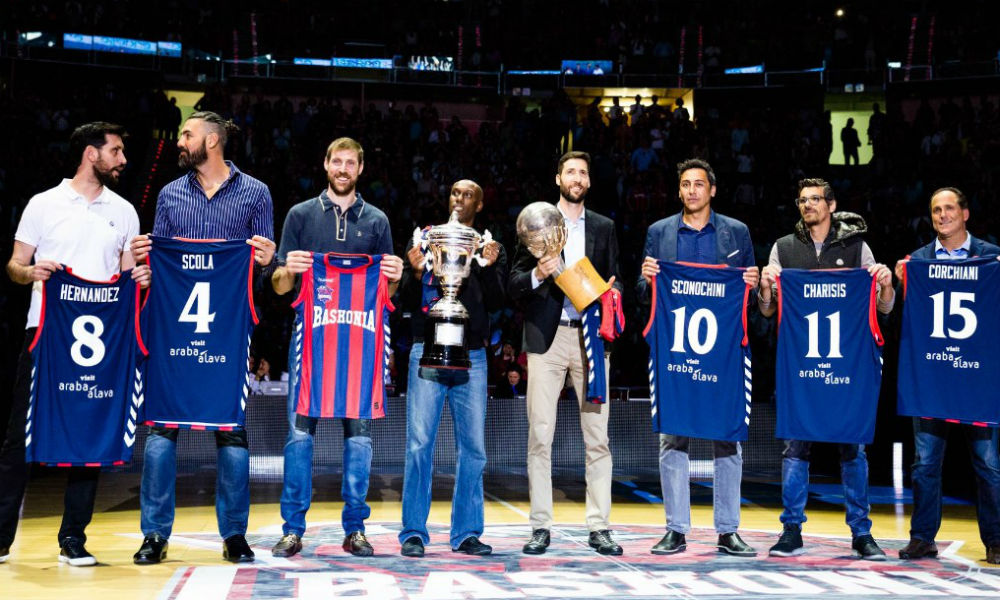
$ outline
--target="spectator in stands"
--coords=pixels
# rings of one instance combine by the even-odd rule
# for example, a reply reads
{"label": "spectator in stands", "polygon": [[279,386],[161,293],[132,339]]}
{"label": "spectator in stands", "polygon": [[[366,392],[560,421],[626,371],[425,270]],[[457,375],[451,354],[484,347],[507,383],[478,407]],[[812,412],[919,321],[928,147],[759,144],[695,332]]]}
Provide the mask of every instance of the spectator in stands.
{"label": "spectator in stands", "polygon": [[852,157],[855,165],[859,165],[859,155],[858,150],[861,145],[857,130],[854,127],[854,118],[848,118],[847,123],[840,133],[840,138],[842,143],[844,156],[845,165],[850,165]]}

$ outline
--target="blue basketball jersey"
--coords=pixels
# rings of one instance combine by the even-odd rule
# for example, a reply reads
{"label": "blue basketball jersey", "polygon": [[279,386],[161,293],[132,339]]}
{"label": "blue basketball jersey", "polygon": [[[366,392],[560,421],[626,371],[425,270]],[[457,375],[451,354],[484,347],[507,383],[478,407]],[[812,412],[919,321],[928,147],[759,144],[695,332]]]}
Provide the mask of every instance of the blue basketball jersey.
{"label": "blue basketball jersey", "polygon": [[744,269],[696,265],[659,261],[660,273],[653,279],[651,315],[643,335],[650,347],[649,372],[653,430],[657,432],[707,439],[737,441],[746,439],[751,405],[751,363],[746,324],[746,311],[749,288],[743,280]]}
{"label": "blue basketball jersey", "polygon": [[996,426],[1000,420],[1000,395],[997,391],[996,377],[1000,371],[1000,356],[995,347],[1000,334],[1000,262],[992,257],[950,261],[909,260],[905,267],[903,320],[900,344],[897,409],[900,415],[937,418],[984,425]]}
{"label": "blue basketball jersey", "polygon": [[66,268],[53,273],[43,286],[40,322],[30,348],[32,363],[29,406],[26,425],[26,461],[63,466],[99,466],[121,464],[131,459],[139,411],[143,401],[143,379],[140,362],[145,353],[138,326],[138,285],[131,280],[131,270],[118,274],[109,282],[95,282],[79,278]]}
{"label": "blue basketball jersey", "polygon": [[297,414],[310,417],[369,419],[384,417],[386,413],[385,378],[387,374],[390,348],[389,312],[394,309],[388,295],[388,280],[380,271],[381,256],[329,253],[313,253],[313,267],[303,275],[300,292],[293,304],[296,314],[289,361],[292,381],[289,392],[295,404]]}
{"label": "blue basketball jersey", "polygon": [[844,443],[870,443],[874,436],[875,420],[881,377],[883,341],[876,318],[876,283],[866,269],[809,270],[783,269],[778,279],[778,341],[776,362],[777,438],[782,439]]}
{"label": "blue basketball jersey", "polygon": [[152,277],[149,295],[143,308],[143,324],[150,356],[147,373],[146,423],[173,428],[232,430],[244,426],[246,401],[249,393],[249,351],[251,334],[257,321],[252,298],[253,248],[243,240],[203,241],[151,237],[153,244],[149,255]]}

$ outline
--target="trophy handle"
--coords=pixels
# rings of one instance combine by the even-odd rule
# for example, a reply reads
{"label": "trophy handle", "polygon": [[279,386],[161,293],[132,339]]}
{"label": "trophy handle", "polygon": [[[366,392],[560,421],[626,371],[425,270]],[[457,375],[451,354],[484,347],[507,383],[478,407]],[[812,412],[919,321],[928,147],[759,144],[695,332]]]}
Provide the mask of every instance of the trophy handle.
{"label": "trophy handle", "polygon": [[487,244],[493,241],[492,235],[489,230],[485,230],[478,243],[473,255],[473,259],[482,267],[486,266],[487,259],[483,255],[483,250]]}
{"label": "trophy handle", "polygon": [[414,229],[412,240],[412,246],[421,248],[424,258],[422,264],[422,269],[426,271],[428,268],[431,261],[428,250],[428,243],[426,239],[426,230],[422,230],[418,227]]}

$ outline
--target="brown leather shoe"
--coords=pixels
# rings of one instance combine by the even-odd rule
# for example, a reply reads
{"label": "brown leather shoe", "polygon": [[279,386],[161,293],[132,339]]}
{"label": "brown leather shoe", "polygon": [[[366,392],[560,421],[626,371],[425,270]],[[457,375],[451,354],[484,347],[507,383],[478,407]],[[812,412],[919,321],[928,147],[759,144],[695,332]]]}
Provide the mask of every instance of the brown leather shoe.
{"label": "brown leather shoe", "polygon": [[905,560],[914,560],[924,558],[936,558],[938,555],[938,549],[935,543],[916,539],[910,539],[909,543],[904,548],[899,550],[899,558]]}

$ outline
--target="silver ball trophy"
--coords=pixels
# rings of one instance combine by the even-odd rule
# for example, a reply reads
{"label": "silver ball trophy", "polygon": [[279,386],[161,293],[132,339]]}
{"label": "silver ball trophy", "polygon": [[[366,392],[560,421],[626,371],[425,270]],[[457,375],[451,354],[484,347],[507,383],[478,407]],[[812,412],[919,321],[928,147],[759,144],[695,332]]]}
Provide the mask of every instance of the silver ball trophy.
{"label": "silver ball trophy", "polygon": [[[538,259],[561,255],[567,240],[567,232],[563,216],[556,206],[547,202],[541,201],[528,204],[520,213],[516,222],[516,228],[519,239],[529,252]],[[572,302],[577,311],[581,312],[611,287],[600,276],[587,256],[567,267],[561,259],[553,277],[556,284]]]}
{"label": "silver ball trophy", "polygon": [[487,230],[482,236],[474,229],[461,224],[455,211],[446,224],[435,226],[424,232],[418,229],[414,231],[413,243],[425,251],[424,269],[430,269],[440,286],[443,296],[429,310],[426,321],[423,353],[419,363],[421,367],[445,369],[469,369],[471,365],[465,333],[469,318],[468,312],[457,297],[463,281],[470,273],[473,259],[483,265],[482,248],[493,239]]}

